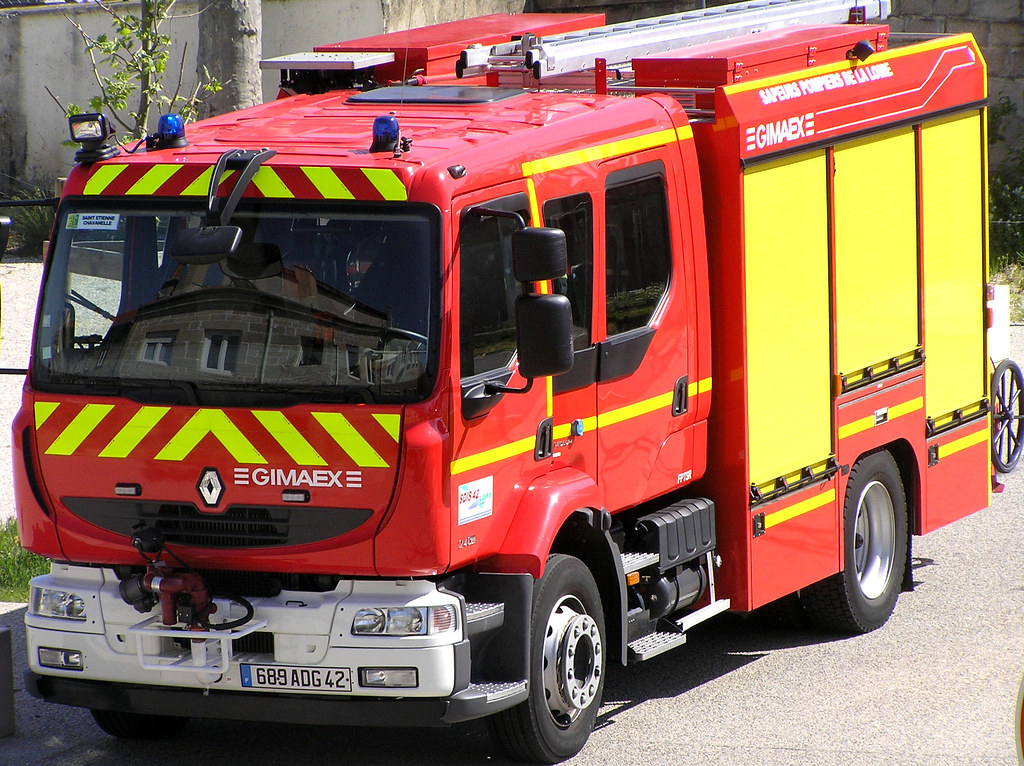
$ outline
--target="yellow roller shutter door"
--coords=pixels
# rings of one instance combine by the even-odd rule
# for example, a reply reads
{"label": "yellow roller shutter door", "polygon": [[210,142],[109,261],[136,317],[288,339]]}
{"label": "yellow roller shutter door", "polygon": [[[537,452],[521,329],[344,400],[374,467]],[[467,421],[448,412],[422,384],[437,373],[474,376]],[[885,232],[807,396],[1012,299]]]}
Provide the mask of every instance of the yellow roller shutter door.
{"label": "yellow roller shutter door", "polygon": [[977,403],[985,396],[984,321],[984,298],[981,287],[984,276],[984,194],[982,154],[983,133],[979,113],[925,123],[922,129],[922,145],[925,312],[926,408],[928,417],[937,420],[957,409]]}
{"label": "yellow roller shutter door", "polygon": [[748,169],[744,176],[745,287],[747,344],[748,446],[751,484],[760,485],[826,459],[831,453],[831,427],[829,281],[825,157],[824,152],[812,152]]}
{"label": "yellow roller shutter door", "polygon": [[837,368],[840,374],[849,375],[916,350],[919,345],[916,164],[914,134],[910,128],[896,133],[890,133],[844,144],[835,148],[834,198]]}

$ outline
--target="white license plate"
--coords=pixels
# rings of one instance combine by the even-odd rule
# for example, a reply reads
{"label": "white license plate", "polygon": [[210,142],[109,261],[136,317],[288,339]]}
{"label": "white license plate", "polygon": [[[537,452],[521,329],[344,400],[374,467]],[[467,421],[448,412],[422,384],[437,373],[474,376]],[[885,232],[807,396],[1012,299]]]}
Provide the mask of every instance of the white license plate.
{"label": "white license plate", "polygon": [[243,687],[257,689],[269,689],[315,691],[323,693],[344,692],[351,692],[351,672],[349,668],[326,668],[273,665],[258,665],[242,664],[241,669],[241,681]]}

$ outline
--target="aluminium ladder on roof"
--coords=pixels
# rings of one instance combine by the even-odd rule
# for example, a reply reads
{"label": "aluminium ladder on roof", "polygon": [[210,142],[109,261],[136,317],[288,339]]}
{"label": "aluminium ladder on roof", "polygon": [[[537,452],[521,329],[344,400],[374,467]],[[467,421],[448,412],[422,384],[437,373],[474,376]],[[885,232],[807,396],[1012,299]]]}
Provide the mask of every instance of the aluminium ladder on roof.
{"label": "aluminium ladder on roof", "polygon": [[609,67],[627,64],[635,57],[672,50],[743,35],[779,29],[796,24],[818,24],[857,23],[886,18],[890,12],[891,0],[749,0],[742,2],[617,24],[543,38],[526,34],[521,40],[489,47],[475,46],[463,50],[458,70],[459,77],[470,77],[495,72],[529,72],[537,80],[594,69],[596,59],[604,59]]}

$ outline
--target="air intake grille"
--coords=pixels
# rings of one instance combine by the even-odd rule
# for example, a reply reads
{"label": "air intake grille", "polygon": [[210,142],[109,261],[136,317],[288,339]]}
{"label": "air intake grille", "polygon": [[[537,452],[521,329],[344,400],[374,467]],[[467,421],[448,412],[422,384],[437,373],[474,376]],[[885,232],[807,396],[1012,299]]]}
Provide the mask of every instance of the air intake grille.
{"label": "air intake grille", "polygon": [[329,508],[302,506],[230,506],[222,513],[204,513],[194,505],[114,499],[64,497],[62,501],[71,512],[88,522],[109,531],[130,537],[135,526],[141,523],[159,531],[167,542],[182,546],[229,549],[301,545],[335,538],[352,531],[370,519],[374,512],[368,509]]}

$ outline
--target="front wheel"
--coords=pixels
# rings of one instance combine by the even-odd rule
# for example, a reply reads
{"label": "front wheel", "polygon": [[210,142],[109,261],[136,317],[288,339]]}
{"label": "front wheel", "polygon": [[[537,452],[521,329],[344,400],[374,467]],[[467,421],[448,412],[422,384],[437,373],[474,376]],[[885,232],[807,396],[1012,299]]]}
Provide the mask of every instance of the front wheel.
{"label": "front wheel", "polygon": [[907,553],[907,510],[904,490],[897,465],[889,452],[883,451],[868,455],[856,463],[850,473],[844,504],[844,570],[801,591],[801,600],[810,619],[819,627],[845,633],[867,633],[883,625],[892,613],[903,582]]}
{"label": "front wheel", "polygon": [[556,763],[577,754],[584,746],[593,728],[603,693],[605,665],[605,625],[600,596],[592,574],[580,560],[570,556],[553,555],[548,559],[545,573],[535,589],[531,616],[529,694],[527,700],[492,717],[490,723],[497,742],[515,758],[542,763]]}

